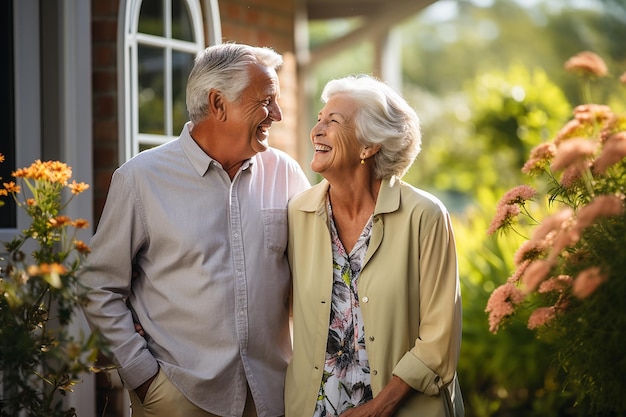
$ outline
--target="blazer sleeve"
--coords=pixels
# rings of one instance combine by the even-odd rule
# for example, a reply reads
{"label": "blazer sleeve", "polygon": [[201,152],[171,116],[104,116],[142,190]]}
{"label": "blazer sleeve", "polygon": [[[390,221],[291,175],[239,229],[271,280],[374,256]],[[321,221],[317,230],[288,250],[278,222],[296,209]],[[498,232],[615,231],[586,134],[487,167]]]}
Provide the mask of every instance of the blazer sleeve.
{"label": "blazer sleeve", "polygon": [[461,345],[462,316],[457,257],[454,237],[449,214],[442,206],[425,228],[420,227],[419,238],[419,256],[415,257],[420,278],[411,277],[408,279],[419,279],[419,322],[417,332],[418,336],[413,347],[406,353],[395,367],[393,373],[398,376],[415,389],[429,395],[436,395],[454,379]]}

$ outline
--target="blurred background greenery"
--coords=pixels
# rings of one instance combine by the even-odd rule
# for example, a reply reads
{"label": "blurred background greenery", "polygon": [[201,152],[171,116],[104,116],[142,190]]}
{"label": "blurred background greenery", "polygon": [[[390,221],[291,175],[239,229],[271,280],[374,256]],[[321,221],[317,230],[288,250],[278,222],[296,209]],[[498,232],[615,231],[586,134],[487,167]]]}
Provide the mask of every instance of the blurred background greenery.
{"label": "blurred background greenery", "polygon": [[[583,102],[578,78],[564,69],[565,60],[587,49],[603,57],[609,69],[610,77],[594,82],[592,102],[609,104],[615,112],[625,112],[626,87],[615,80],[626,71],[626,0],[440,0],[396,29],[401,41],[402,73],[400,90],[421,116],[424,137],[422,153],[404,179],[415,186],[428,190],[441,198],[452,212],[458,248],[464,307],[463,340],[459,371],[468,417],[505,416],[578,416],[589,415],[576,399],[575,387],[567,386],[552,353],[552,345],[526,328],[524,317],[514,320],[496,335],[489,333],[485,308],[490,292],[506,280],[513,271],[512,258],[521,241],[509,236],[487,236],[486,232],[501,194],[526,180],[520,170],[533,146],[551,139],[571,117],[573,107]],[[317,91],[312,97],[313,122],[320,107],[319,94],[326,81],[349,74],[372,72],[373,45],[366,42],[334,58],[331,65],[319,65],[314,74]],[[309,33],[311,47],[344,34],[355,22],[342,20],[311,25]]]}

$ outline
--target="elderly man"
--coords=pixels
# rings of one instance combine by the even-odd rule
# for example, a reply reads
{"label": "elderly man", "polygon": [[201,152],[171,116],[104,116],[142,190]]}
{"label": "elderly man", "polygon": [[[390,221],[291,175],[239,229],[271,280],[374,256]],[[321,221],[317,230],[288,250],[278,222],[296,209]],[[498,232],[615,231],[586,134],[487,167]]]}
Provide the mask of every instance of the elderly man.
{"label": "elderly man", "polygon": [[[176,140],[143,152],[118,168],[114,174],[100,224],[92,240],[89,267],[81,279],[89,289],[85,313],[92,328],[100,330],[110,344],[112,357],[131,396],[133,416],[282,416],[284,412],[283,395],[285,370],[291,355],[288,308],[290,275],[285,252],[287,240],[287,204],[291,197],[310,186],[298,163],[282,152],[267,146],[271,124],[282,119],[277,71],[283,59],[271,49],[237,44],[212,45],[197,57],[187,85],[187,106],[190,119]],[[135,331],[134,322],[140,323],[146,337]]]}

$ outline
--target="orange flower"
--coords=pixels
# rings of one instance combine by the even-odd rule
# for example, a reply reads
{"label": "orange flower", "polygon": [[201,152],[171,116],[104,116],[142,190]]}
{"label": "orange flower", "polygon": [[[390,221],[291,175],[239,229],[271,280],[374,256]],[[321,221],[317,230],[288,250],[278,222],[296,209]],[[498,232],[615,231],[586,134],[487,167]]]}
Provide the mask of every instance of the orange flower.
{"label": "orange flower", "polygon": [[73,194],[77,195],[83,192],[89,188],[89,185],[83,182],[77,183],[74,179],[70,185],[68,186]]}
{"label": "orange flower", "polygon": [[49,219],[49,223],[51,227],[61,227],[65,226],[71,222],[71,219],[67,216],[63,215],[59,215],[54,218]]}
{"label": "orange flower", "polygon": [[91,251],[90,247],[82,241],[80,240],[74,240],[74,245],[77,251],[82,254],[85,255],[90,253]]}
{"label": "orange flower", "polygon": [[61,275],[66,274],[67,270],[65,266],[57,263],[51,264],[40,264],[40,276],[53,287],[58,289],[62,287]]}
{"label": "orange flower", "polygon": [[3,183],[4,186],[7,192],[12,193],[20,193],[21,191],[21,187],[14,182],[12,181],[8,182],[10,183]]}
{"label": "orange flower", "polygon": [[67,273],[67,269],[64,265],[56,263],[48,264],[44,264],[46,263],[40,265],[41,273],[46,274],[52,273],[63,274]]}
{"label": "orange flower", "polygon": [[577,72],[586,75],[601,77],[605,76],[609,73],[606,65],[601,57],[594,53],[589,51],[584,51],[568,59],[565,64],[565,70],[572,72]]}
{"label": "orange flower", "polygon": [[79,229],[84,229],[88,227],[89,226],[89,222],[85,219],[77,219],[73,221],[72,222],[72,226]]}
{"label": "orange flower", "polygon": [[50,161],[42,162],[41,160],[37,160],[28,167],[19,169],[11,174],[15,177],[21,177],[41,181],[45,181],[67,185],[67,181],[71,178],[72,170],[64,163],[57,161]]}

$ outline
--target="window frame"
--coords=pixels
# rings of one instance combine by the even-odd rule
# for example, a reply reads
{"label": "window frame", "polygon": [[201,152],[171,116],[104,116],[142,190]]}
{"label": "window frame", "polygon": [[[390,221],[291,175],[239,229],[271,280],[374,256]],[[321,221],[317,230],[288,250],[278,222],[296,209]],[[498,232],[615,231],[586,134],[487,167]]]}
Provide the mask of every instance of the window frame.
{"label": "window frame", "polygon": [[[165,18],[164,27],[165,32],[164,36],[156,36],[138,32],[140,13],[143,0],[128,0],[123,10],[124,15],[120,20],[123,24],[122,39],[120,51],[122,66],[122,82],[118,84],[121,88],[120,95],[121,100],[119,118],[121,128],[120,135],[119,159],[123,162],[131,158],[139,152],[141,145],[155,146],[177,138],[179,133],[172,130],[173,111],[172,106],[172,51],[179,51],[193,54],[194,56],[205,48],[205,32],[210,43],[218,42],[221,36],[221,27],[219,23],[219,10],[217,0],[206,0],[202,2],[202,7],[200,0],[162,0]],[[164,121],[165,135],[139,133],[138,85],[138,49],[139,45],[161,48],[165,49]],[[188,11],[192,27],[193,41],[184,41],[172,38],[172,26],[171,13],[173,1],[181,1]]]}
{"label": "window frame", "polygon": [[[41,158],[41,118],[40,75],[39,6],[37,0],[14,0],[13,5],[13,65],[14,81],[13,85],[14,117],[14,137],[8,139],[14,141],[15,147],[15,168],[27,166],[37,158]],[[9,242],[15,235],[28,226],[30,219],[25,211],[16,209],[16,228],[0,228],[0,241]],[[3,181],[7,181],[11,178],[3,178]],[[0,250],[0,257],[4,251],[4,250]]]}

